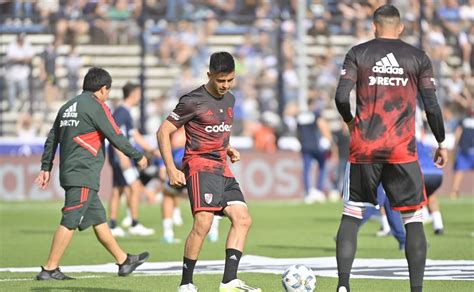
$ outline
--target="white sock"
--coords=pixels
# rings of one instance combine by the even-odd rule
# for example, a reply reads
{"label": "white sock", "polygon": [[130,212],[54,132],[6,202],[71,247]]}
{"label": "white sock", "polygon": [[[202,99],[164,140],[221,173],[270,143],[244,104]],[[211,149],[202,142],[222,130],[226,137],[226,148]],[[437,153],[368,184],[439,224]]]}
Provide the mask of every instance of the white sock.
{"label": "white sock", "polygon": [[381,221],[382,229],[387,232],[391,230],[390,226],[388,222],[387,216],[385,215],[381,215]]}
{"label": "white sock", "polygon": [[181,217],[181,211],[179,207],[175,207],[173,210],[173,215],[172,213],[173,218],[179,217],[180,219]]}
{"label": "white sock", "polygon": [[220,218],[216,216],[214,216],[213,220],[209,233],[216,233],[217,235],[218,231],[219,223]]}
{"label": "white sock", "polygon": [[440,211],[435,211],[430,215],[432,215],[433,221],[433,228],[436,230],[440,229],[444,229],[444,227],[441,214]]}
{"label": "white sock", "polygon": [[428,221],[430,220],[432,215],[429,212],[428,208],[425,205],[422,209],[423,213],[423,221]]}
{"label": "white sock", "polygon": [[131,217],[131,212],[129,208],[127,208],[126,213],[126,217],[130,217],[131,219],[132,215]]}
{"label": "white sock", "polygon": [[171,218],[170,218],[163,219],[163,223],[162,221],[164,233],[164,237],[174,237],[173,226],[173,222]]}

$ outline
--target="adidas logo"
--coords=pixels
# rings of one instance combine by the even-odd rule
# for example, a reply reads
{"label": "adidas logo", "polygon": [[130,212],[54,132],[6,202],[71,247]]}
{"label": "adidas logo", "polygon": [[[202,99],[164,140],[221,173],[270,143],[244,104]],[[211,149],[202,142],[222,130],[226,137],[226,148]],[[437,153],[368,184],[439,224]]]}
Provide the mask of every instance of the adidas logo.
{"label": "adidas logo", "polygon": [[236,256],[237,255],[233,255],[229,257],[229,259],[237,261],[238,260]]}
{"label": "adidas logo", "polygon": [[400,67],[400,66],[393,53],[389,53],[379,61],[372,67],[372,72],[377,73],[396,74],[400,75],[404,74],[404,69]]}
{"label": "adidas logo", "polygon": [[75,103],[68,107],[64,112],[62,116],[62,118],[77,118],[77,114],[76,110],[77,106],[77,102],[75,102]]}

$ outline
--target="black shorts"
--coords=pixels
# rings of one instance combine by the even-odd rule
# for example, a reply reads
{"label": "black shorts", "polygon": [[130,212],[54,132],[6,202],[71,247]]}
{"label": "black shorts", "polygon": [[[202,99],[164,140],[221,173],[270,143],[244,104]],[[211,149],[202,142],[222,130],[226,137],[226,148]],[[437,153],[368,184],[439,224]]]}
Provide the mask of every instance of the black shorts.
{"label": "black shorts", "polygon": [[442,183],[443,177],[441,174],[424,174],[424,182],[427,195],[429,197],[440,187]]}
{"label": "black shorts", "polygon": [[398,164],[379,163],[365,164],[357,164],[349,163],[346,170],[345,179],[343,190],[344,199],[347,204],[355,206],[369,206],[378,205],[377,196],[377,186],[382,183],[393,210],[401,211],[416,210],[427,204],[427,199],[424,186],[423,177],[418,162],[414,162]]}
{"label": "black shorts", "polygon": [[187,177],[186,185],[190,201],[191,209],[193,214],[200,211],[208,211],[213,212],[217,215],[223,215],[224,208],[230,205],[237,204],[246,205],[243,194],[237,181],[232,177],[227,177],[211,173],[199,172]]}
{"label": "black shorts", "polygon": [[112,164],[112,169],[113,183],[113,187],[123,187],[128,186],[128,185],[123,175],[123,172],[121,168],[118,164]]}

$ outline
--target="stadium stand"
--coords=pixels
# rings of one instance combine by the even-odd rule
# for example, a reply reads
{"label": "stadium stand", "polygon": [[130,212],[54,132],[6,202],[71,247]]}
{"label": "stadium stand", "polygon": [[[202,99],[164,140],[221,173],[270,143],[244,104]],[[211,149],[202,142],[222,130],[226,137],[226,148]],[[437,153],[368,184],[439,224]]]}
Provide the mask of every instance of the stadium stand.
{"label": "stadium stand", "polygon": [[[238,99],[237,110],[242,112],[235,117],[241,120],[242,125],[236,134],[251,137],[256,124],[261,122],[261,112],[270,111],[280,114],[281,120],[274,129],[278,136],[294,135],[293,118],[289,113],[294,99],[279,91],[278,70],[287,62],[294,63],[295,9],[289,4],[273,7],[266,1],[258,1],[255,7],[247,7],[244,1],[237,1],[234,10],[215,6],[209,1],[200,1],[197,5],[185,0],[188,6],[179,8],[174,12],[162,6],[164,1],[151,1],[155,6],[146,7],[148,18],[144,23],[144,87],[145,105],[150,105],[157,99],[164,108],[159,112],[164,116],[182,88],[180,78],[187,67],[191,68],[194,85],[201,83],[207,66],[203,62],[211,52],[226,50],[237,54],[241,76],[234,90]],[[34,9],[37,13],[36,17],[17,17],[13,14],[3,13],[0,28],[2,35],[0,39],[0,82],[1,102],[0,133],[4,136],[14,136],[18,111],[30,111],[34,120],[50,125],[58,106],[68,97],[68,71],[65,64],[73,42],[82,61],[82,67],[79,71],[79,81],[90,66],[99,66],[108,69],[114,80],[111,98],[120,98],[120,87],[127,81],[139,82],[141,70],[141,47],[134,27],[133,32],[123,31],[129,34],[125,44],[109,37],[109,32],[118,26],[111,25],[113,5],[88,3],[81,7],[73,5],[74,1],[64,4],[60,1],[46,12],[40,1]],[[380,0],[373,4],[363,1],[324,1],[312,0],[308,6],[308,34],[306,38],[309,73],[309,98],[320,98],[324,117],[331,121],[333,131],[339,127],[332,99],[340,65],[348,47],[372,37],[369,24],[372,5],[378,5]],[[473,91],[473,79],[466,53],[472,46],[472,17],[452,20],[463,25],[457,36],[445,26],[441,25],[439,34],[435,25],[436,15],[443,19],[446,14],[444,1],[437,7],[425,6],[425,19],[420,23],[416,4],[400,1],[401,9],[414,9],[413,18],[407,20],[407,41],[415,45],[419,45],[419,22],[424,29],[423,44],[433,60],[440,84],[439,95],[446,110],[452,110],[457,120],[462,118],[462,107],[456,99],[450,97],[444,85],[451,84],[450,78],[454,71],[459,71],[464,94]],[[25,32],[36,53],[32,63],[29,98],[34,104],[18,109],[7,110],[5,77],[8,73],[6,65],[6,52],[8,46],[20,32]],[[53,101],[53,108],[47,110],[42,93],[43,84],[40,79],[41,52],[58,37],[63,38],[58,49],[56,76],[60,94]],[[88,33],[71,27],[75,20],[64,15],[67,9],[75,11],[87,21]],[[128,21],[132,21],[134,26],[140,24],[141,1],[129,1]],[[68,23],[69,33],[65,33],[57,23]],[[458,1],[457,8],[470,7],[468,2]],[[284,40],[280,49],[275,44],[280,36]],[[463,96],[468,102],[472,105],[472,96]],[[295,75],[294,69],[288,68],[290,77]],[[363,12],[359,16],[352,13],[358,9]],[[54,21],[50,24],[44,21],[44,17]],[[48,130],[41,127],[40,136]],[[284,123],[283,130],[277,128]],[[472,52],[469,57],[472,63]]]}

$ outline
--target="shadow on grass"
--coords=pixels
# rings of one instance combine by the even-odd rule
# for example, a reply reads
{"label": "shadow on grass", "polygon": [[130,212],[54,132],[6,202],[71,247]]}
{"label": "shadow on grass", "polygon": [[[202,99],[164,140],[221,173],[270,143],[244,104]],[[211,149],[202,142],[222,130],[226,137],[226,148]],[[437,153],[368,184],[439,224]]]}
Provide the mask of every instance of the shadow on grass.
{"label": "shadow on grass", "polygon": [[54,292],[58,291],[75,292],[95,292],[93,291],[102,292],[110,292],[114,291],[125,292],[130,292],[133,290],[123,289],[112,289],[104,288],[84,287],[66,287],[68,288],[62,287],[34,287],[29,291],[50,292],[48,291]]}

